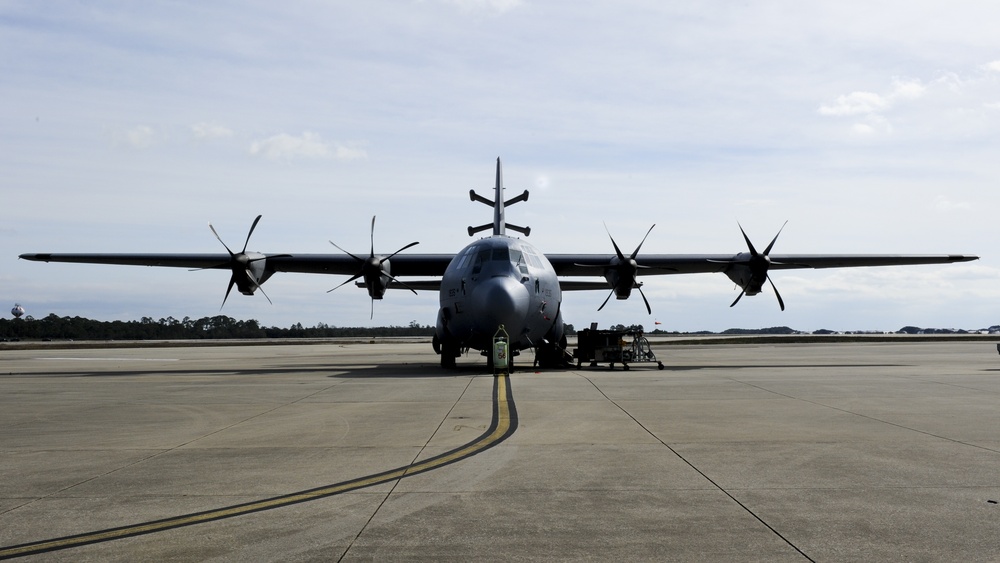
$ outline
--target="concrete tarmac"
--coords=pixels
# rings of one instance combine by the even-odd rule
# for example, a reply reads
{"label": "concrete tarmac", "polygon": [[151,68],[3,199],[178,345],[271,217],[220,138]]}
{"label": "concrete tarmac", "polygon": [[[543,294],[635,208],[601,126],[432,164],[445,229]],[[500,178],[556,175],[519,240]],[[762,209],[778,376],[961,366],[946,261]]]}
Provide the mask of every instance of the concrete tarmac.
{"label": "concrete tarmac", "polygon": [[[441,560],[1000,561],[1000,359],[994,342],[901,342],[653,346],[666,369],[636,363],[631,370],[596,368],[514,373],[508,380],[514,432],[454,462],[274,508],[253,503],[339,484],[424,462],[485,436],[494,421],[494,379],[479,357],[460,358],[458,371],[444,372],[427,343],[387,343],[0,351],[0,557],[18,554],[14,546],[59,539],[59,548],[23,558],[32,561],[273,561]],[[255,512],[187,522],[184,526],[81,545],[71,537],[249,504]]]}

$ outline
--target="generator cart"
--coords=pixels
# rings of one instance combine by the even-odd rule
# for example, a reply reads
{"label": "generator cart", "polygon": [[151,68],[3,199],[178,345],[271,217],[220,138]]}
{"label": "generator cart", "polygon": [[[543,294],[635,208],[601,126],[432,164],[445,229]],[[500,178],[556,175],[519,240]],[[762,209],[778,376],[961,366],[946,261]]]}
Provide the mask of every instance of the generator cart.
{"label": "generator cart", "polygon": [[[609,369],[614,369],[615,363],[620,363],[624,370],[630,370],[630,363],[649,362],[655,362],[660,370],[664,369],[663,363],[658,361],[642,331],[635,330],[630,331],[599,330],[593,327],[578,332],[578,347],[574,349],[573,356],[577,361],[577,368],[581,367],[583,362],[588,361],[590,367],[596,367],[599,362],[605,362],[609,364]],[[627,341],[625,337],[630,337],[632,341]]]}

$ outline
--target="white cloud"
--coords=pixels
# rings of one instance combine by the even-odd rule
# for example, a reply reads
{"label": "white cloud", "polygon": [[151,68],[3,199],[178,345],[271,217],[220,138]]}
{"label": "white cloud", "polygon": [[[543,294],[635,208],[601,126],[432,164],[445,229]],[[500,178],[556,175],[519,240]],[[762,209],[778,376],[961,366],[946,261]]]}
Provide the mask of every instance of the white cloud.
{"label": "white cloud", "polygon": [[919,80],[907,80],[894,78],[890,90],[886,93],[882,94],[864,91],[856,91],[846,95],[839,96],[833,104],[821,105],[818,112],[822,115],[835,117],[856,116],[865,116],[863,121],[852,124],[851,130],[854,135],[860,137],[870,137],[880,133],[885,134],[892,134],[892,126],[884,114],[890,111],[901,101],[915,100],[924,96],[928,88]]}
{"label": "white cloud", "polygon": [[819,110],[822,115],[837,116],[845,116],[874,113],[889,107],[889,102],[884,98],[878,94],[870,92],[857,91],[850,94],[839,96],[834,104],[830,105],[822,105]]}
{"label": "white cloud", "polygon": [[938,195],[933,204],[934,208],[941,211],[971,210],[972,206],[969,202],[961,201],[954,201],[943,195]]}
{"label": "white cloud", "polygon": [[876,132],[875,128],[868,124],[864,123],[855,123],[852,127],[852,131],[855,135],[862,136],[867,136],[874,135]]}
{"label": "white cloud", "polygon": [[846,95],[839,96],[833,104],[820,106],[819,112],[823,115],[836,116],[847,116],[879,113],[891,109],[897,100],[906,99],[910,100],[919,98],[924,95],[926,88],[919,80],[906,80],[894,79],[891,90],[885,95],[864,91],[856,91]]}
{"label": "white cloud", "polygon": [[155,131],[150,127],[146,125],[140,125],[131,129],[116,131],[113,135],[113,139],[116,144],[128,146],[139,149],[144,149],[149,147],[154,143],[156,136]]}
{"label": "white cloud", "polygon": [[872,113],[864,117],[864,121],[852,124],[852,134],[859,136],[870,136],[878,134],[891,134],[893,130],[890,122],[883,116],[876,113]]}
{"label": "white cloud", "polygon": [[250,150],[251,155],[264,157],[270,159],[280,159],[303,158],[350,160],[368,157],[365,150],[354,146],[326,143],[318,134],[306,131],[298,137],[283,133],[252,143]]}
{"label": "white cloud", "polygon": [[201,122],[191,126],[192,134],[198,139],[214,139],[225,138],[233,136],[234,132],[230,129],[224,126],[216,124],[204,122]]}
{"label": "white cloud", "polygon": [[907,80],[893,79],[893,89],[888,98],[893,101],[900,99],[915,99],[920,97],[926,92],[926,87],[918,80]]}
{"label": "white cloud", "polygon": [[337,144],[335,145],[334,158],[341,160],[349,160],[362,159],[367,157],[367,152],[363,149],[356,146],[350,146]]}
{"label": "white cloud", "polygon": [[996,60],[983,65],[987,71],[996,72],[1000,72],[1000,60]]}
{"label": "white cloud", "polygon": [[514,9],[522,5],[522,0],[443,0],[444,3],[459,7],[462,11],[469,12],[479,12],[486,11],[496,13],[504,13]]}

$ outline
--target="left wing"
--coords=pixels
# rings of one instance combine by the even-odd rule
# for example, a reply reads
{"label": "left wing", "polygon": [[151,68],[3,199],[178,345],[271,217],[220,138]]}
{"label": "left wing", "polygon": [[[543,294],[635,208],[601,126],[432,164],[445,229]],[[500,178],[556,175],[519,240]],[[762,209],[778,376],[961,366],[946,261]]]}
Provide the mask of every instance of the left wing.
{"label": "left wing", "polygon": [[[98,253],[94,254],[76,253],[35,253],[19,255],[21,259],[44,262],[151,266],[196,269],[231,269],[234,257],[223,254],[154,254]],[[350,256],[339,254],[272,254],[244,253],[248,264],[263,262],[263,269],[269,273],[284,272],[342,275],[352,275],[359,270],[359,263]],[[394,256],[391,263],[393,276],[442,276],[454,254],[408,254]],[[241,256],[237,254],[235,258],[238,262]]]}
{"label": "left wing", "polygon": [[438,290],[441,281],[400,282],[396,277],[409,276],[441,277],[454,255],[450,254],[411,254],[391,256],[391,263],[380,261],[383,257],[373,255],[374,262],[343,254],[264,254],[244,251],[239,253],[221,254],[114,254],[50,253],[22,254],[19,258],[32,261],[76,263],[151,266],[185,268],[197,270],[206,269],[231,270],[232,274],[223,301],[224,305],[234,285],[243,294],[252,296],[257,289],[270,301],[260,286],[276,272],[291,272],[317,274],[346,275],[352,276],[346,283],[362,278],[358,285],[365,287],[372,299],[380,299],[388,287],[400,286],[412,290]]}

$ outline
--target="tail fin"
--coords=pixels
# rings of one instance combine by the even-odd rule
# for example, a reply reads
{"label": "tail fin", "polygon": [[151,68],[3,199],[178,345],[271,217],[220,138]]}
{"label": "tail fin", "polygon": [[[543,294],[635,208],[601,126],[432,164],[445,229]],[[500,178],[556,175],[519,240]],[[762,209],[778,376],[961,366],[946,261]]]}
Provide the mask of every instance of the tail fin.
{"label": "tail fin", "polygon": [[504,207],[523,201],[527,201],[529,194],[528,190],[524,190],[523,193],[509,200],[503,200],[503,190],[501,161],[498,156],[497,161],[494,201],[492,201],[475,193],[475,190],[470,190],[470,199],[484,204],[493,207],[494,211],[493,223],[481,225],[477,227],[468,227],[469,236],[488,229],[492,226],[494,236],[506,235],[506,227],[521,233],[526,236],[530,236],[530,227],[523,227],[506,223],[504,213]]}

